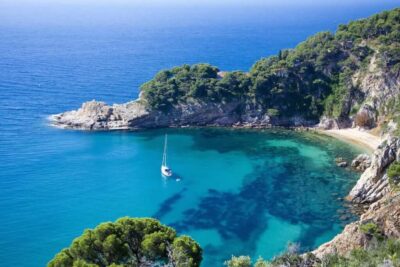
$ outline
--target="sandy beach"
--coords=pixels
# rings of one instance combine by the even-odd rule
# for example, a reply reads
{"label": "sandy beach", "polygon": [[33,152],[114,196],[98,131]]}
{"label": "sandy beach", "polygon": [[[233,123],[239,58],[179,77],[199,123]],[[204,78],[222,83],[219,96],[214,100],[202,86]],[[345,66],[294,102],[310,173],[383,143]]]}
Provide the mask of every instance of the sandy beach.
{"label": "sandy beach", "polygon": [[324,130],[318,131],[320,132],[342,140],[345,141],[359,145],[365,147],[372,152],[373,151],[378,148],[378,146],[382,143],[383,139],[383,138],[380,137],[372,134],[367,131],[360,130],[355,128],[349,128],[347,129],[342,129]]}

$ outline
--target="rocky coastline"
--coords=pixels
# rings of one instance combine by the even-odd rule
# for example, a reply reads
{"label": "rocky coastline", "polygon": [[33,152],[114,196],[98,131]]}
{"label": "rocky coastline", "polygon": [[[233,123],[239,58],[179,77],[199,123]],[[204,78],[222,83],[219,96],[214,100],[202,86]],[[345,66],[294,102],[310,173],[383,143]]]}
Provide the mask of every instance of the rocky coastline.
{"label": "rocky coastline", "polygon": [[400,159],[400,138],[390,137],[384,141],[372,155],[371,159],[361,155],[357,160],[363,160],[353,164],[358,165],[366,163],[370,165],[363,173],[347,197],[347,200],[356,205],[361,205],[365,208],[358,221],[348,224],[340,234],[330,241],[320,246],[311,253],[322,259],[327,254],[337,253],[340,255],[345,255],[354,248],[367,248],[372,240],[362,230],[362,226],[368,223],[372,223],[377,226],[381,233],[386,238],[400,238],[400,193],[391,189],[388,181],[387,168],[390,164]]}
{"label": "rocky coastline", "polygon": [[267,115],[262,109],[258,109],[252,106],[243,106],[239,101],[235,101],[224,104],[199,102],[195,103],[178,105],[167,112],[149,109],[142,98],[137,99],[137,100],[122,104],[107,105],[106,103],[93,100],[83,103],[79,109],[49,116],[50,123],[54,126],[67,129],[108,131],[106,130],[131,130],[170,127],[209,126],[231,127],[254,128],[263,128],[276,126],[289,127],[311,127],[316,125],[318,121],[312,120],[308,120],[300,116],[286,117],[275,117]]}

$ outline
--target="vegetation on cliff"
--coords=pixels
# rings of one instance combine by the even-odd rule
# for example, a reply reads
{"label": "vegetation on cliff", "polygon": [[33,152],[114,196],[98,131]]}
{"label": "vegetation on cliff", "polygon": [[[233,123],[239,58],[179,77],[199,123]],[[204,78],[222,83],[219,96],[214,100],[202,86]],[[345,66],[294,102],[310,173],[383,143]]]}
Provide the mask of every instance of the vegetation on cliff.
{"label": "vegetation on cliff", "polygon": [[193,267],[200,266],[202,258],[202,249],[194,240],[187,236],[177,236],[175,230],[170,227],[160,224],[157,220],[148,218],[126,218],[120,219],[113,223],[110,222],[101,224],[92,230],[90,229],[84,231],[83,235],[75,239],[69,248],[64,249],[51,260],[48,265],[49,267],[84,266],[90,267],[121,266],[155,266],[159,264],[163,266],[172,266]]}
{"label": "vegetation on cliff", "polygon": [[397,190],[399,190],[400,176],[400,162],[393,162],[389,167],[387,173],[389,179],[389,183],[392,189]]}
{"label": "vegetation on cliff", "polygon": [[176,67],[170,70],[164,70],[160,72],[150,81],[142,85],[141,89],[147,102],[152,108],[166,110],[177,104],[188,103],[198,101],[208,101],[225,103],[245,96],[251,84],[250,78],[245,74],[241,72],[228,72],[222,79],[218,75],[218,69],[208,64],[198,64],[193,66],[185,65],[180,67]]}
{"label": "vegetation on cliff", "polygon": [[328,32],[321,32],[311,37],[293,49],[281,50],[277,55],[262,59],[255,63],[248,73],[238,71],[225,73],[221,76],[218,75],[218,68],[207,64],[187,65],[159,72],[153,79],[142,86],[143,97],[151,108],[158,109],[165,111],[178,104],[187,104],[195,102],[213,102],[224,103],[237,100],[243,104],[243,110],[250,108],[260,109],[265,111],[274,110],[276,114],[287,116],[299,115],[311,119],[317,119],[322,115],[338,118],[345,118],[351,114],[352,108],[360,106],[363,92],[359,91],[358,84],[353,84],[352,77],[356,72],[361,72],[367,68],[373,56],[375,61],[379,68],[388,72],[398,73],[400,69],[400,8],[391,11],[383,12],[366,19],[354,21],[346,25],[340,25],[335,34]]}
{"label": "vegetation on cliff", "polygon": [[366,266],[371,267],[382,266],[400,266],[400,240],[387,239],[382,241],[376,241],[366,248],[359,248],[351,250],[347,255],[331,254],[326,255],[321,259],[316,258],[313,254],[309,253],[304,255],[300,255],[296,253],[288,253],[288,252],[276,257],[270,261],[267,261],[260,258],[253,263],[250,257],[246,256],[241,256],[237,257],[233,256],[230,260],[226,262],[226,266],[231,267],[282,267],[280,266],[293,267],[303,266],[312,267],[351,267]]}

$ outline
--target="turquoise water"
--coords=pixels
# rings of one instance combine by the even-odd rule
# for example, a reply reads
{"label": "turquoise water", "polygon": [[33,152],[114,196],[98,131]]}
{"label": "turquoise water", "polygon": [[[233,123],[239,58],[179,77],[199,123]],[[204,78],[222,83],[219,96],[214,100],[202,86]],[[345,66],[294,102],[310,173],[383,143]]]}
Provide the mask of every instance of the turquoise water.
{"label": "turquoise water", "polygon": [[[342,227],[346,221],[339,220],[339,210],[345,210],[340,200],[355,182],[357,174],[334,166],[334,156],[342,156],[349,160],[360,150],[330,138],[286,131],[255,131],[212,129],[157,130],[138,132],[87,133],[50,129],[52,136],[37,147],[45,157],[38,155],[36,151],[28,151],[37,156],[18,163],[21,168],[2,171],[5,176],[11,178],[1,182],[2,189],[7,197],[2,196],[2,205],[13,208],[2,212],[7,214],[6,221],[2,221],[2,258],[18,264],[21,252],[35,266],[37,261],[43,263],[59,250],[67,245],[87,227],[93,227],[103,221],[114,220],[122,216],[153,216],[174,227],[180,232],[193,236],[205,250],[204,266],[216,266],[232,254],[261,255],[268,258],[282,251],[289,241],[299,242],[303,249],[311,248],[333,237]],[[169,133],[169,163],[181,180],[166,180],[160,176],[160,166],[165,132]],[[17,180],[11,179],[15,175],[21,179]],[[12,246],[18,241],[17,250]]]}
{"label": "turquoise water", "polygon": [[179,232],[192,235],[205,249],[205,266],[218,266],[232,254],[262,255],[267,258],[280,252],[288,241],[300,242],[304,249],[314,247],[340,231],[342,226],[337,211],[344,209],[338,198],[343,196],[355,182],[356,174],[336,167],[332,161],[337,154],[350,159],[358,150],[332,139],[281,131],[270,132],[192,129],[170,130],[170,164],[182,178],[180,182],[162,180],[159,172],[164,131],[95,133],[68,131],[51,128],[47,125],[46,116],[79,107],[82,102],[93,99],[121,103],[137,97],[139,85],[151,78],[159,69],[187,63],[209,62],[227,70],[248,70],[255,60],[275,53],[282,48],[291,47],[320,30],[334,30],[339,24],[397,6],[399,1],[371,1],[356,4],[351,1],[328,7],[323,4],[296,6],[231,7],[217,8],[133,8],[121,6],[75,6],[71,4],[45,6],[44,2],[18,5],[18,1],[0,1],[0,179],[0,266],[42,266],[86,228],[124,216],[154,216],[176,228]]}

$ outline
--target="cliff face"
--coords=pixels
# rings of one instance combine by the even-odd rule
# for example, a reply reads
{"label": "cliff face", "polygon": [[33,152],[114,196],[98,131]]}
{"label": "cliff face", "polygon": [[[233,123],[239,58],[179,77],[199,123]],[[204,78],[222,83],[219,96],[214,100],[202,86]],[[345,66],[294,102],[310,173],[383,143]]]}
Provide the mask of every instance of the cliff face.
{"label": "cliff face", "polygon": [[[345,96],[342,107],[343,114],[337,118],[325,115],[320,118],[319,127],[325,129],[338,129],[359,126],[367,128],[375,128],[385,116],[392,120],[391,116],[399,110],[391,110],[387,107],[389,102],[397,103],[400,95],[400,72],[394,73],[386,70],[377,64],[377,58],[381,57],[378,50],[374,52],[369,62],[367,67],[359,70],[354,73],[351,78],[350,93]],[[357,117],[362,119],[357,121]]]}
{"label": "cliff face", "polygon": [[400,238],[400,195],[397,193],[388,193],[381,199],[370,206],[366,212],[362,215],[358,221],[348,224],[342,232],[330,241],[322,245],[312,252],[318,257],[321,258],[325,255],[335,253],[342,255],[347,255],[352,250],[356,248],[366,248],[371,244],[372,238],[362,231],[362,226],[368,223],[373,223],[380,230],[383,237],[388,238]]}
{"label": "cliff face", "polygon": [[377,57],[381,56],[377,50],[371,58],[368,66],[365,70],[356,72],[353,77],[353,83],[356,87],[357,84],[363,96],[362,101],[371,106],[375,111],[377,111],[385,107],[389,99],[395,99],[400,93],[400,72],[394,73],[389,72],[384,69],[378,65],[377,61]]}
{"label": "cliff face", "polygon": [[368,208],[361,216],[359,220],[346,226],[344,230],[332,240],[322,245],[313,252],[317,257],[322,258],[324,255],[334,253],[345,255],[355,248],[365,248],[369,246],[371,238],[362,231],[361,226],[371,222],[376,225],[384,238],[400,238],[400,193],[392,190],[391,189],[388,182],[388,177],[386,173],[387,167],[393,162],[400,159],[400,139],[396,138],[390,138],[375,151],[372,157],[372,162],[370,167],[365,170],[361,177],[351,191],[347,199],[358,204],[368,204]]}
{"label": "cliff face", "polygon": [[358,181],[349,194],[348,199],[349,200],[356,203],[367,204],[375,202],[384,196],[389,191],[388,178],[386,173],[386,169],[390,164],[396,160],[400,160],[400,140],[396,138],[389,138],[386,143],[381,145],[373,154],[371,166],[365,170]]}

